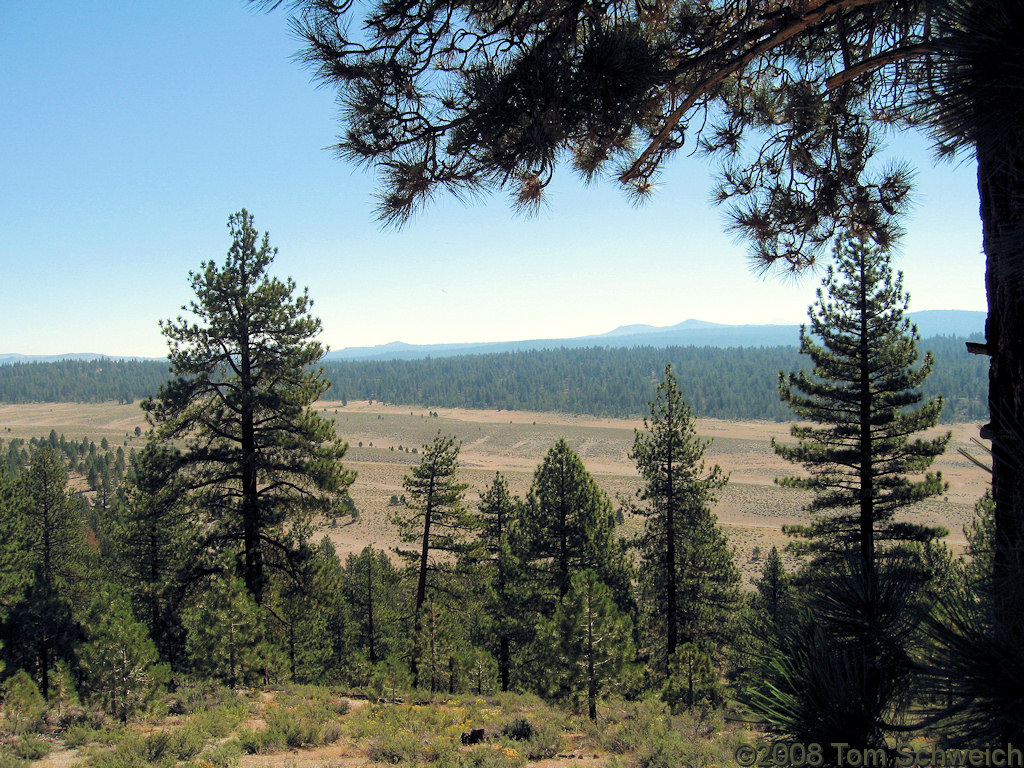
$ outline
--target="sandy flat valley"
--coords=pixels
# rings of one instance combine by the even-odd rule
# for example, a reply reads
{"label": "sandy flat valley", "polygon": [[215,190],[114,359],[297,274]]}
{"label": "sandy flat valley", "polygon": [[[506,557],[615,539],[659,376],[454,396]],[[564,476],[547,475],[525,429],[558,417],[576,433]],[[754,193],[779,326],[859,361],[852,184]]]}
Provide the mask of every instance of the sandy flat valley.
{"label": "sandy flat valley", "polygon": [[[428,410],[421,407],[324,401],[317,405],[335,423],[338,433],[349,445],[345,466],[359,473],[350,493],[361,513],[356,522],[341,517],[333,526],[326,520],[320,524],[343,557],[368,545],[387,548],[397,542],[396,528],[389,522],[391,495],[401,495],[403,478],[418,461],[417,451],[439,432],[454,435],[462,442],[460,478],[469,485],[465,503],[474,504],[497,470],[506,475],[513,493],[526,495],[533,472],[547,450],[562,437],[580,456],[601,487],[616,500],[634,500],[639,480],[628,455],[641,421],[545,413],[451,409]],[[755,547],[763,554],[773,546],[787,542],[780,526],[810,519],[802,509],[809,497],[808,492],[776,486],[774,479],[800,470],[775,456],[770,440],[787,441],[789,426],[784,423],[698,419],[698,434],[712,441],[706,453],[707,465],[718,463],[731,476],[714,509],[736,551],[737,561],[747,578],[761,571]],[[113,447],[142,448],[148,426],[138,405],[45,403],[0,406],[0,437],[46,437],[51,429],[71,440],[107,438]],[[954,432],[948,451],[933,465],[950,485],[947,493],[904,513],[907,519],[942,526],[951,531],[947,541],[958,552],[964,546],[963,526],[973,517],[975,504],[988,487],[989,475],[957,452],[961,447],[983,460],[988,456],[970,439],[978,436],[978,424],[958,424],[941,428]],[[627,513],[625,530],[637,530],[641,519]],[[143,435],[135,436],[135,426],[141,427]]]}

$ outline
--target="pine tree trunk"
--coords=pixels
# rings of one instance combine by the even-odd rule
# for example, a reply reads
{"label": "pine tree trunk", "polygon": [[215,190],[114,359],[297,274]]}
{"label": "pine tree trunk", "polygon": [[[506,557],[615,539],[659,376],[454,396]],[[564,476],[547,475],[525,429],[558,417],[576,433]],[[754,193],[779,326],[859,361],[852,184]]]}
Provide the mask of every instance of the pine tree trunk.
{"label": "pine tree trunk", "polygon": [[416,598],[414,612],[414,644],[410,664],[410,671],[414,688],[419,686],[419,672],[420,636],[422,628],[421,610],[425,600],[427,570],[428,566],[431,520],[433,509],[434,486],[435,478],[431,475],[424,512],[424,526]]}
{"label": "pine tree trunk", "polygon": [[367,603],[368,625],[369,660],[372,665],[377,662],[376,651],[374,621],[374,612],[372,579],[373,551],[372,549],[368,551],[367,564]]}
{"label": "pine tree trunk", "polygon": [[569,511],[566,496],[566,459],[563,454],[559,459],[559,521],[560,525],[559,556],[559,603],[563,600],[568,592],[570,584],[569,567],[568,534],[568,521]]}
{"label": "pine tree trunk", "polygon": [[668,424],[673,428],[669,430],[667,452],[668,458],[666,469],[666,604],[667,638],[666,680],[671,673],[671,664],[678,644],[676,544],[674,482],[674,468],[672,460],[672,452],[674,448],[674,415],[672,411],[672,399],[670,395],[669,404]]}
{"label": "pine tree trunk", "polygon": [[597,719],[596,704],[598,691],[595,666],[594,616],[594,595],[592,590],[586,595],[587,607],[587,661],[588,683],[588,716],[592,721]]}
{"label": "pine tree trunk", "polygon": [[501,635],[499,643],[499,662],[501,685],[502,692],[507,692],[509,688],[510,656],[509,639],[506,635]]}
{"label": "pine tree trunk", "polygon": [[247,338],[241,344],[240,376],[243,393],[243,402],[240,416],[241,424],[241,462],[242,490],[241,513],[243,524],[246,587],[258,605],[262,605],[263,587],[263,572],[260,545],[260,534],[256,461],[255,418],[252,401],[251,364]]}
{"label": "pine tree trunk", "polygon": [[[860,274],[859,287],[860,342],[859,356],[860,384],[860,436],[859,440],[860,490],[859,510],[860,516],[860,548],[862,575],[866,588],[868,608],[874,613],[876,599],[873,530],[874,521],[873,454],[871,423],[872,398],[870,372],[870,344],[871,332],[868,321],[867,281],[865,256],[862,252],[859,265]],[[870,616],[872,625],[875,616]]]}
{"label": "pine tree trunk", "polygon": [[1019,625],[1024,618],[1024,145],[998,147],[979,146],[977,153],[984,250],[987,257],[986,283],[989,311],[986,327],[987,345],[990,354],[989,401],[993,455],[993,494],[995,501],[995,541],[993,557],[994,593],[997,597],[997,620],[1008,626]]}

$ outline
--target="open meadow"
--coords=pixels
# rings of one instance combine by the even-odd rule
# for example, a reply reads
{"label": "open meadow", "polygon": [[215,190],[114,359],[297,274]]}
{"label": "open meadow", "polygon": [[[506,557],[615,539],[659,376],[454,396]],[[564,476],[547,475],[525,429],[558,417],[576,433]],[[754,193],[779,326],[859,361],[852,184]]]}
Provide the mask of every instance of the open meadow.
{"label": "open meadow", "polygon": [[[605,491],[621,501],[634,500],[639,480],[628,456],[639,421],[546,413],[452,409],[429,410],[419,407],[384,405],[379,403],[323,401],[318,405],[334,422],[339,435],[349,444],[345,465],[359,474],[350,492],[361,515],[354,522],[346,517],[321,522],[322,529],[331,539],[342,557],[369,544],[386,549],[397,542],[397,530],[389,521],[391,496],[402,494],[402,479],[418,461],[417,451],[440,431],[462,441],[460,477],[469,487],[465,500],[472,505],[497,470],[506,475],[512,492],[524,496],[543,454],[560,438],[565,438]],[[775,486],[774,478],[792,473],[795,468],[773,455],[771,439],[788,440],[787,423],[698,419],[698,434],[713,440],[706,454],[707,464],[719,463],[731,478],[714,509],[737,553],[737,562],[747,579],[760,572],[760,562],[753,557],[756,546],[762,554],[786,541],[780,526],[809,519],[802,507],[810,497],[807,492]],[[98,443],[105,436],[113,447],[141,449],[147,427],[140,405],[113,404],[42,403],[0,406],[0,437],[45,437],[53,430],[69,439],[90,438]],[[959,454],[957,447],[985,456],[970,440],[978,434],[977,424],[956,424],[948,452],[934,463],[949,483],[948,493],[906,514],[918,522],[941,525],[950,530],[949,543],[958,552],[964,545],[963,530],[988,484],[989,475]],[[626,513],[626,531],[636,530],[641,521]]]}

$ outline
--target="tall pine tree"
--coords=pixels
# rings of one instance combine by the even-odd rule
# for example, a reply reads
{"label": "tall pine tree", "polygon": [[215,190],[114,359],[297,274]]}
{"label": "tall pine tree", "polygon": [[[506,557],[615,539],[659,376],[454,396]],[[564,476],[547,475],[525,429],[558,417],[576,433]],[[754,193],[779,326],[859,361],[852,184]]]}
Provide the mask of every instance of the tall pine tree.
{"label": "tall pine tree", "polygon": [[13,635],[7,650],[20,666],[37,670],[40,690],[45,698],[50,698],[51,674],[58,660],[70,658],[77,631],[72,613],[77,599],[84,597],[82,573],[84,529],[77,505],[67,492],[68,475],[60,453],[48,446],[42,446],[34,453],[24,480],[26,495],[24,541],[27,549],[31,580],[21,602],[11,616],[7,631]]}
{"label": "tall pine tree", "polygon": [[586,701],[590,720],[597,720],[597,700],[608,690],[622,689],[624,674],[633,660],[632,620],[618,609],[609,590],[591,568],[572,575],[569,591],[551,618],[542,620],[538,629],[538,645],[542,648],[548,692],[560,698],[572,697]]}
{"label": "tall pine tree", "polygon": [[645,596],[645,618],[654,631],[649,641],[659,657],[655,666],[666,676],[679,646],[693,642],[705,653],[717,657],[730,636],[730,618],[740,603],[739,586],[740,578],[726,539],[711,509],[717,493],[728,481],[718,464],[706,471],[703,456],[709,442],[697,437],[691,410],[683,401],[672,367],[668,365],[642,432],[637,429],[631,458],[635,460],[643,482],[638,494],[642,503],[635,511],[647,518],[638,542],[643,562],[640,585]]}
{"label": "tall pine tree", "polygon": [[535,597],[537,610],[547,617],[568,592],[574,574],[592,568],[610,589],[619,607],[628,610],[631,601],[630,588],[631,575],[627,560],[615,533],[615,517],[610,499],[597,485],[580,458],[564,440],[559,440],[548,452],[535,473],[521,518],[520,530],[517,535],[522,551],[516,553],[523,565],[523,572]]}
{"label": "tall pine tree", "polygon": [[899,273],[894,279],[887,252],[861,237],[847,236],[835,243],[835,267],[830,269],[810,314],[810,330],[801,329],[801,349],[814,363],[813,373],[780,374],[780,395],[803,421],[826,426],[792,426],[797,445],[775,445],[776,453],[807,468],[809,476],[780,481],[815,492],[808,509],[817,515],[811,526],[790,528],[813,558],[804,574],[809,613],[783,638],[764,691],[754,696],[754,705],[773,726],[793,737],[823,742],[840,739],[860,749],[885,747],[887,726],[905,705],[914,670],[908,658],[927,597],[924,585],[930,577],[927,550],[944,530],[893,519],[896,511],[941,492],[946,487],[938,473],[912,479],[907,474],[922,475],[950,440],[948,434],[926,439],[912,436],[935,425],[943,402],[938,398],[919,406],[923,396],[916,390],[931,370],[930,354],[917,366],[916,332],[904,316],[908,300]]}
{"label": "tall pine tree", "polygon": [[258,605],[262,602],[268,562],[287,569],[290,551],[283,529],[305,522],[311,513],[331,511],[355,475],[342,469],[340,461],[348,447],[338,440],[332,424],[311,408],[329,385],[316,365],[325,351],[317,340],[321,322],[309,314],[312,303],[305,291],[297,296],[293,280],[281,281],[266,274],[277,251],[270,247],[266,233],[260,240],[251,215],[244,209],[228,218],[232,244],[223,265],[204,261],[199,272],[189,274],[196,298],[184,310],[193,316],[160,323],[170,347],[169,357],[174,378],[160,390],[158,397],[143,404],[156,428],[156,440],[167,443],[186,443],[180,470],[188,491],[207,512],[208,542],[219,550],[242,550],[244,583]]}
{"label": "tall pine tree", "polygon": [[484,603],[488,606],[487,625],[497,642],[496,654],[501,691],[509,691],[511,670],[511,643],[520,630],[519,596],[515,588],[517,560],[512,553],[510,529],[518,518],[522,502],[510,493],[505,477],[499,472],[480,496],[479,513],[483,527],[480,534],[480,542],[483,553],[486,578],[481,586],[486,592]]}
{"label": "tall pine tree", "polygon": [[913,481],[908,475],[924,473],[946,446],[951,435],[911,439],[914,435],[935,426],[942,408],[941,396],[921,405],[919,388],[934,366],[931,354],[927,352],[918,367],[917,334],[904,314],[910,297],[903,292],[901,272],[894,277],[887,252],[864,239],[849,236],[836,242],[834,267],[830,267],[810,313],[810,328],[801,328],[801,350],[814,364],[813,373],[780,374],[779,394],[801,420],[827,426],[793,425],[791,435],[800,441],[795,445],[772,444],[778,456],[803,465],[810,476],[781,479],[780,484],[812,490],[815,495],[808,508],[818,516],[810,528],[791,528],[792,533],[806,540],[819,564],[845,560],[854,551],[869,594],[875,591],[876,558],[881,550],[903,542],[926,542],[945,534],[940,529],[894,521],[895,511],[944,492],[946,486],[938,472]]}
{"label": "tall pine tree", "polygon": [[[403,482],[407,496],[406,511],[396,513],[391,520],[399,527],[402,541],[418,544],[418,551],[398,550],[409,563],[417,581],[413,609],[413,648],[409,664],[414,687],[420,684],[420,665],[424,631],[437,629],[438,606],[432,605],[429,616],[425,616],[425,604],[438,596],[442,605],[450,605],[452,596],[458,591],[453,578],[452,558],[466,553],[474,546],[468,535],[479,529],[479,519],[464,508],[462,503],[466,486],[457,480],[459,444],[453,437],[438,434],[434,441],[423,449],[421,462]],[[433,619],[425,624],[425,618]],[[431,685],[437,681],[431,677]]]}

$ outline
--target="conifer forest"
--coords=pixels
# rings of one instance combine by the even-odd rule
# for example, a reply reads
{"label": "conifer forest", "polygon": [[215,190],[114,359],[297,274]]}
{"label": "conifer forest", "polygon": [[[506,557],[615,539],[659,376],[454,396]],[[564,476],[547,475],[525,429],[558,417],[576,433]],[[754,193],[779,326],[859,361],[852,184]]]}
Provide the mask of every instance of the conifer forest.
{"label": "conifer forest", "polygon": [[[1001,0],[640,0],[636,2],[249,0],[249,10],[290,29],[315,83],[337,99],[337,156],[377,177],[376,215],[383,229],[411,227],[440,200],[506,195],[513,210],[535,214],[563,174],[622,189],[633,203],[650,199],[674,157],[707,161],[716,178],[712,198],[760,272],[816,276],[805,323],[787,347],[594,346],[406,360],[328,360],[314,294],[275,267],[276,249],[246,208],[229,216],[226,256],[197,255],[184,307],[167,306],[159,328],[168,350],[161,360],[70,360],[0,364],[0,409],[118,402],[140,420],[122,425],[125,440],[0,425],[0,766],[205,768],[393,765],[456,768],[586,765],[596,768],[889,768],[1024,765],[1024,1]],[[920,338],[897,256],[911,206],[915,167],[880,161],[885,141],[909,129],[926,133],[939,157],[976,167],[988,315],[983,336]],[[752,503],[766,547],[740,548],[724,516],[735,511],[742,460],[727,468],[697,421],[714,419],[753,431],[759,421],[786,425],[760,447],[778,473]],[[457,429],[437,409],[486,409],[504,425],[511,413],[557,413],[529,460],[466,460],[490,436]],[[569,429],[580,418],[629,421],[628,478],[610,491],[601,462]],[[363,404],[406,410],[430,429],[388,450],[340,427]],[[957,479],[948,470],[951,453],[983,488],[954,516]],[[375,539],[339,550],[339,531],[372,515]],[[364,488],[389,499],[384,512],[359,508]],[[482,244],[479,279],[502,279]],[[642,272],[644,254],[621,253],[618,260]]]}
{"label": "conifer forest", "polygon": [[[459,439],[442,432],[414,451],[414,464],[388,505],[393,541],[340,557],[323,527],[360,514],[349,493],[360,482],[333,422],[313,407],[331,387],[308,291],[272,273],[275,251],[244,209],[230,218],[231,247],[224,261],[206,260],[191,276],[190,318],[164,321],[170,375],[139,403],[149,426],[132,448],[50,435],[7,440],[0,484],[0,557],[5,766],[44,758],[54,747],[77,748],[83,765],[229,765],[291,748],[321,749],[345,741],[366,764],[517,765],[568,754],[580,738],[601,765],[844,764],[836,747],[896,764],[910,756],[1019,738],[1022,722],[1011,708],[994,715],[974,687],[983,649],[971,639],[991,631],[993,530],[992,497],[979,498],[965,553],[943,543],[949,531],[901,514],[949,489],[932,465],[951,437],[938,426],[948,399],[923,387],[939,364],[906,317],[908,295],[886,249],[862,234],[842,234],[788,369],[761,372],[792,417],[791,439],[771,446],[794,470],[777,484],[807,491],[809,523],[785,526],[788,544],[764,553],[759,576],[746,584],[714,508],[730,476],[707,460],[685,385],[670,361],[659,370],[629,456],[637,475],[632,497],[608,495],[565,439],[550,444],[523,495],[514,494],[501,470],[475,495],[462,478]],[[172,716],[187,726],[146,734],[136,725]],[[446,723],[418,721],[425,706]],[[597,382],[622,381],[611,371]]]}

